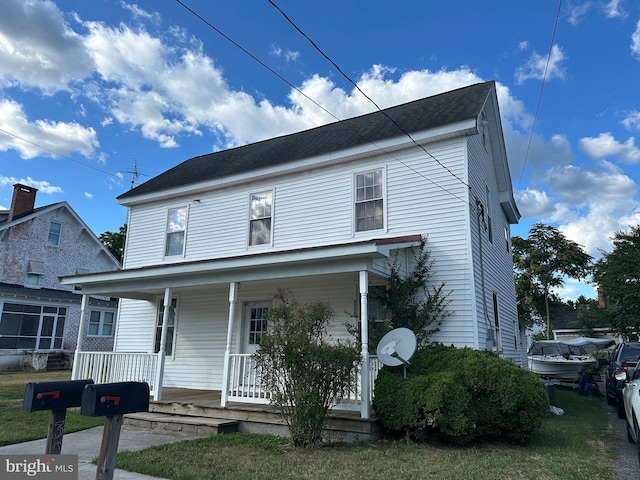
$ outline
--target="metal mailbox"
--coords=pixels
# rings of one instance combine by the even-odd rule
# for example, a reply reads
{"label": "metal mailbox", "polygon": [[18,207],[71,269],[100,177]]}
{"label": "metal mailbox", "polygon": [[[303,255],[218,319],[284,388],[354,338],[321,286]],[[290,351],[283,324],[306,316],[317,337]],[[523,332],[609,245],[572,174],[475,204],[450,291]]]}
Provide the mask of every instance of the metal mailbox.
{"label": "metal mailbox", "polygon": [[149,411],[149,396],[150,392],[149,385],[144,382],[117,382],[119,383],[95,384],[87,385],[82,395],[81,408],[80,414],[88,416],[110,416]]}
{"label": "metal mailbox", "polygon": [[86,380],[77,380],[42,382],[31,382],[26,385],[23,406],[24,410],[31,412],[46,410],[58,411],[73,407],[80,407],[82,396],[86,386],[94,383],[92,379]]}

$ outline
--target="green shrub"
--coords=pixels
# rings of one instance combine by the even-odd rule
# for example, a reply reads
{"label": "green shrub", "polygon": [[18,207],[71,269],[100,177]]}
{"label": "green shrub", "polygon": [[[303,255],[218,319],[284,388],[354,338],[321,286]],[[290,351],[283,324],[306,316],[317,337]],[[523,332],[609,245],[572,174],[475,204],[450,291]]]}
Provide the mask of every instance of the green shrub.
{"label": "green shrub", "polygon": [[273,393],[272,403],[285,419],[295,446],[313,447],[322,442],[323,430],[327,420],[328,409],[351,386],[355,369],[360,361],[360,350],[353,341],[336,341],[327,333],[327,327],[333,316],[333,309],[328,302],[300,304],[285,291],[279,290],[275,297],[279,304],[267,313],[268,328],[261,338],[260,347],[254,356],[261,375],[262,384]]}
{"label": "green shrub", "polygon": [[392,369],[385,367],[379,374],[375,387],[375,409],[385,428],[421,441],[436,440],[462,445],[477,442],[500,440],[515,443],[528,442],[534,430],[540,426],[549,406],[546,391],[536,375],[487,351],[432,345],[416,353],[407,370],[406,381],[400,368]]}

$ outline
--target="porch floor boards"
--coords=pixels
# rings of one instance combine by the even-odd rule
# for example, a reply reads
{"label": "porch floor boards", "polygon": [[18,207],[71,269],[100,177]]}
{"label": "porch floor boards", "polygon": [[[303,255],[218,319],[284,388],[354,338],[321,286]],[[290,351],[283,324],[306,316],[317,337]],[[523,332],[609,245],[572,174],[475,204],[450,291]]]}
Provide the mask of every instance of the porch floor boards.
{"label": "porch floor boards", "polygon": [[[149,421],[149,428],[161,428],[169,430],[181,428],[176,426],[182,424],[185,431],[199,431],[191,428],[201,428],[201,433],[207,433],[212,424],[219,423],[226,432],[234,428],[241,432],[250,433],[264,433],[288,437],[288,431],[284,420],[271,405],[249,403],[227,402],[226,408],[221,407],[221,392],[213,390],[201,390],[177,388],[162,388],[162,399],[158,401],[150,400],[149,412],[157,416]],[[326,431],[328,439],[340,441],[375,441],[381,437],[381,425],[375,414],[369,419],[361,419],[359,411],[340,410],[330,412]],[[168,418],[167,423],[160,420],[159,414]],[[211,427],[211,433],[219,433],[214,431],[216,427]],[[202,427],[194,427],[190,425],[199,425]],[[137,419],[140,425],[143,420]],[[198,422],[198,418],[202,418],[202,422]],[[133,423],[133,417],[129,418]],[[237,424],[232,426],[226,424]]]}

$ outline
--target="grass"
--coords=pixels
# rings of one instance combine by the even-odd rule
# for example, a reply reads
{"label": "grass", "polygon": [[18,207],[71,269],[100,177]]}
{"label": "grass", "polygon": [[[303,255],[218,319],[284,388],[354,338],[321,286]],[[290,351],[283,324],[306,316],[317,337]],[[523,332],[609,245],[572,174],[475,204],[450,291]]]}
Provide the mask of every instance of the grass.
{"label": "grass", "polygon": [[[344,445],[330,445],[314,450],[298,450],[291,448],[286,440],[269,436],[238,434],[215,436],[154,447],[137,452],[120,452],[117,458],[117,468],[175,480],[310,479],[339,478],[343,479],[380,478],[406,479],[427,478],[431,480],[450,479],[483,480],[504,479],[527,480],[597,480],[615,478],[614,434],[610,429],[602,398],[580,397],[575,390],[555,389],[556,404],[565,410],[564,416],[548,416],[529,444],[522,446],[494,444],[465,448],[437,445],[410,444],[388,440],[372,444]],[[48,412],[27,413],[21,408],[25,385],[29,382],[69,379],[69,372],[49,373],[0,373],[0,446],[46,437],[48,425]],[[101,425],[104,419],[83,416],[71,409],[67,414],[65,433]]]}
{"label": "grass", "polygon": [[[28,441],[47,437],[49,420],[49,411],[42,411],[30,413],[23,410],[22,405],[26,384],[30,382],[36,382],[62,380],[70,380],[70,372],[6,372],[0,373],[0,446]],[[89,417],[80,415],[78,409],[69,409],[66,416],[65,433],[86,429],[103,424],[105,420],[101,417]]]}
{"label": "grass", "polygon": [[347,445],[331,445],[315,450],[296,450],[291,448],[286,440],[267,436],[242,434],[222,435],[154,447],[137,452],[120,452],[117,458],[117,466],[124,469],[175,480],[236,479],[320,479],[335,478],[337,473],[340,479],[382,478],[405,479],[425,478],[434,479],[470,479],[593,480],[614,478],[615,453],[611,447],[614,436],[610,429],[601,398],[581,397],[573,390],[556,389],[556,404],[566,411],[564,416],[548,416],[529,444],[524,446],[494,444],[465,448],[414,444],[408,445],[404,442],[384,441],[373,444]]}

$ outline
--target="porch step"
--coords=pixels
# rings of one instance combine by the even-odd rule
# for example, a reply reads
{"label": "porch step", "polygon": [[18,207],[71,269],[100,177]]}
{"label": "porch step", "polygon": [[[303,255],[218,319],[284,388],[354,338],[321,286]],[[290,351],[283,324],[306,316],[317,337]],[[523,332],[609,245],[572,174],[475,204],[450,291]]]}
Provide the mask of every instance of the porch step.
{"label": "porch step", "polygon": [[142,412],[124,415],[124,424],[155,430],[176,431],[199,433],[209,435],[224,433],[232,433],[238,431],[239,422],[235,420],[222,419],[206,417],[189,416],[152,412]]}

